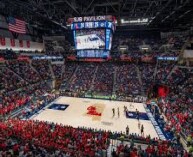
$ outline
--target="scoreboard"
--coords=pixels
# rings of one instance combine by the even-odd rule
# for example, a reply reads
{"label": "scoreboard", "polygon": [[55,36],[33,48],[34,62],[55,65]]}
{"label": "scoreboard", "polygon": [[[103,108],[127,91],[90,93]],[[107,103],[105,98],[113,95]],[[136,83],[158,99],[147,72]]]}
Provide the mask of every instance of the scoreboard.
{"label": "scoreboard", "polygon": [[80,50],[78,51],[77,52],[77,57],[80,58],[88,57],[89,58],[107,58],[110,54],[108,53],[111,53],[107,50],[108,51],[102,50]]}
{"label": "scoreboard", "polygon": [[72,30],[83,29],[92,29],[96,28],[94,29],[99,28],[109,29],[112,30],[114,33],[115,29],[115,25],[111,22],[105,21],[100,21],[98,22],[79,22],[71,24],[71,28]]}
{"label": "scoreboard", "polygon": [[[74,41],[75,49],[77,52],[77,56],[80,57],[95,57],[93,58],[102,57],[108,57],[109,55],[109,51],[111,50],[113,34],[115,30],[116,29],[115,24],[112,20],[106,20],[105,16],[100,16],[100,19],[99,17],[95,17],[89,18],[90,17],[74,18],[74,19],[70,26],[70,27],[73,32]],[[89,21],[89,19],[93,20],[94,19],[98,19],[98,21]]]}

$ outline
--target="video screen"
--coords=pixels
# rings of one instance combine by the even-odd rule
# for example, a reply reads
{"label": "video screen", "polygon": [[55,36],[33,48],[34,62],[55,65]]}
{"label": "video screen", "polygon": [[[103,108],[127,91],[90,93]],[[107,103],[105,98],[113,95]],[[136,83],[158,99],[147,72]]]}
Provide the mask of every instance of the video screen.
{"label": "video screen", "polygon": [[91,30],[76,30],[75,37],[75,41],[76,43],[75,42],[76,48],[77,50],[86,49],[105,49],[105,29],[93,29]]}
{"label": "video screen", "polygon": [[111,50],[112,44],[112,33],[110,29],[106,29],[106,50]]}

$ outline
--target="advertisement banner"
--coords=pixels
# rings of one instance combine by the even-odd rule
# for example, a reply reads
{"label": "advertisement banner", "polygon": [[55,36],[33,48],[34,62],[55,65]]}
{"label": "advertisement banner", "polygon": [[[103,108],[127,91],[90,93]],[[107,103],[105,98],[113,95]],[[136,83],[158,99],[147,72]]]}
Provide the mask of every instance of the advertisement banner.
{"label": "advertisement banner", "polygon": [[144,56],[146,57],[141,57],[141,61],[146,62],[152,62],[153,61],[153,57],[149,56]]}
{"label": "advertisement banner", "polygon": [[18,60],[23,61],[29,61],[31,59],[27,56],[20,56],[16,59]]}
{"label": "advertisement banner", "polygon": [[88,98],[102,99],[110,100],[108,99],[115,100],[116,99],[116,95],[108,95],[110,96],[101,95],[89,94],[85,94],[85,97]]}
{"label": "advertisement banner", "polygon": [[88,16],[80,17],[68,18],[67,23],[68,24],[70,24],[74,22],[81,22],[96,21],[111,21],[115,23],[116,19],[115,16],[109,15],[103,15],[101,16]]}

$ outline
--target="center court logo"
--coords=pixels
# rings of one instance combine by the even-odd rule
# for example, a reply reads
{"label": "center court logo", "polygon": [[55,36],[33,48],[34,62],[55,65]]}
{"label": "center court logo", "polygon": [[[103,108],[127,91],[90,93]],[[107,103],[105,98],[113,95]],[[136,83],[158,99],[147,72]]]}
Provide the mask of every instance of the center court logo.
{"label": "center court logo", "polygon": [[93,122],[94,121],[96,120],[100,121],[101,119],[102,114],[104,110],[105,106],[104,104],[94,104],[87,107],[87,109],[86,114],[83,115],[87,116],[92,117]]}

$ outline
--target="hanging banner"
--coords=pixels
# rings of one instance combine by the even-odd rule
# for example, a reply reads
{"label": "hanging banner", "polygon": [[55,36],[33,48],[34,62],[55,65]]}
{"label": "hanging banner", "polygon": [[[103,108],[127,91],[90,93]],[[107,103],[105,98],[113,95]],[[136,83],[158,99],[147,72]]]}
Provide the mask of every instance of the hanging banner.
{"label": "hanging banner", "polygon": [[15,39],[10,39],[11,46],[14,47],[15,47]]}
{"label": "hanging banner", "polygon": [[23,47],[23,40],[19,40],[19,46],[22,47]]}
{"label": "hanging banner", "polygon": [[7,45],[6,44],[5,38],[4,37],[0,37],[0,44],[3,46]]}
{"label": "hanging banner", "polygon": [[27,48],[30,48],[30,41],[26,41]]}

